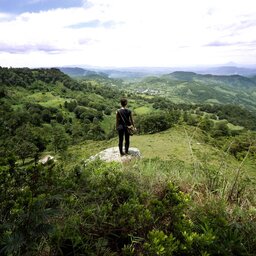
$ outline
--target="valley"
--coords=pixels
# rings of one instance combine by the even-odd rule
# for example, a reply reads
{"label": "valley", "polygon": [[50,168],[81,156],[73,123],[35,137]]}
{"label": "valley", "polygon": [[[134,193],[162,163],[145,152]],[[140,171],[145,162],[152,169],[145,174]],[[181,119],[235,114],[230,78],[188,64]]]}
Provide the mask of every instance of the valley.
{"label": "valley", "polygon": [[[112,70],[116,75],[114,79],[108,72],[66,68],[62,72],[56,68],[44,69],[0,68],[0,179],[5,182],[0,183],[0,255],[25,255],[29,252],[33,255],[84,255],[85,250],[89,255],[217,255],[249,255],[255,253],[256,207],[255,194],[256,168],[256,88],[255,77],[246,77],[239,75],[208,75],[185,71],[141,75],[141,71],[131,70],[120,77],[120,70]],[[107,148],[117,146],[118,140],[115,128],[115,114],[122,96],[128,98],[128,107],[132,110],[138,131],[131,139],[131,146],[140,149],[142,158],[123,163],[107,163],[97,160],[85,165],[86,159]],[[55,158],[42,165],[39,160],[50,154]]]}

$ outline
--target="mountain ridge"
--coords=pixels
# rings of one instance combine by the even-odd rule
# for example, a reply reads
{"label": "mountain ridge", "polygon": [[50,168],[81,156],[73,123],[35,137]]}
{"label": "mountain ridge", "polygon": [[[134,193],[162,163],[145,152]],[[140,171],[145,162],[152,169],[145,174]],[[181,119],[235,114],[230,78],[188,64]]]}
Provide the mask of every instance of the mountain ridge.
{"label": "mountain ridge", "polygon": [[219,66],[217,67],[125,67],[127,68],[115,67],[110,68],[104,67],[88,67],[84,68],[82,67],[60,67],[58,68],[68,75],[75,76],[86,76],[89,74],[103,74],[107,75],[112,78],[142,78],[148,76],[154,75],[159,76],[173,72],[178,71],[194,72],[198,74],[227,75],[240,75],[248,77],[256,76],[256,68],[252,67],[248,67],[226,66]]}
{"label": "mountain ridge", "polygon": [[241,85],[247,88],[252,88],[256,87],[256,82],[252,79],[244,76],[238,75],[216,75],[208,74],[202,75],[204,74],[198,74],[194,72],[179,71],[176,71],[169,74],[161,76],[163,77],[172,78],[182,81],[193,81],[197,80],[201,81],[205,79],[206,79],[210,80],[208,81],[213,83],[220,82],[225,83],[234,86]]}

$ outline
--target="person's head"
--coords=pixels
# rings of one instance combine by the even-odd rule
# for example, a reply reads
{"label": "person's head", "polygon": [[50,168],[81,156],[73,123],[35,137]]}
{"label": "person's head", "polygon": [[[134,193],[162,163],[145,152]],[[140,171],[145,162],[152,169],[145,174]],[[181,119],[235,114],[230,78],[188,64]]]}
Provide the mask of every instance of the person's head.
{"label": "person's head", "polygon": [[127,99],[123,98],[122,98],[120,102],[122,107],[125,107],[126,106],[128,102]]}

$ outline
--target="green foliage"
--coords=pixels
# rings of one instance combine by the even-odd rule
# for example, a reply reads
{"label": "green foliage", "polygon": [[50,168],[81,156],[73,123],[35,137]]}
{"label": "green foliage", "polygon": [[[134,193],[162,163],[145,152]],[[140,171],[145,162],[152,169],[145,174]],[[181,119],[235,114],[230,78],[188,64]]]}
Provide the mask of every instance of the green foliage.
{"label": "green foliage", "polygon": [[[4,68],[0,67],[0,73],[1,81],[0,79],[1,84],[3,84],[7,86],[19,86],[28,88],[32,88],[39,87],[45,83],[48,84],[54,84],[58,81],[61,81],[66,87],[74,89],[78,89],[79,87],[78,83],[70,78],[68,76],[61,72],[57,69],[53,68],[49,69],[39,69],[17,68]],[[39,81],[44,83],[35,83]]]}
{"label": "green foliage", "polygon": [[226,203],[222,201],[212,200],[201,206],[196,206],[193,212],[193,219],[198,227],[202,230],[206,229],[211,231],[215,238],[215,243],[210,244],[210,253],[214,253],[217,255],[253,255],[251,254],[255,248],[255,222],[250,222],[251,214],[249,211],[242,211],[237,208],[232,209],[231,212],[228,212]]}
{"label": "green foliage", "polygon": [[[1,191],[0,229],[2,235],[0,239],[0,250],[3,255],[17,254],[24,255],[28,252],[33,255],[49,250],[56,255],[63,254],[86,255],[112,255],[116,254],[131,255],[230,255],[249,254],[255,250],[255,213],[253,209],[246,210],[234,206],[230,208],[227,201],[221,200],[217,197],[200,197],[201,204],[197,204],[189,195],[185,193],[176,185],[184,165],[178,166],[170,162],[161,161],[156,159],[133,163],[123,166],[116,163],[105,163],[98,161],[91,162],[84,166],[78,164],[69,170],[64,170],[61,162],[58,166],[51,162],[49,165],[23,168],[1,169],[0,178],[4,181],[0,186]],[[194,195],[200,196],[200,183],[194,183]],[[213,191],[216,192],[221,184],[217,182]],[[166,174],[176,177],[175,183],[169,181],[174,179]],[[199,172],[193,176],[204,177]],[[210,175],[210,169],[208,173],[204,172],[205,176]],[[186,169],[183,175],[190,170]],[[180,171],[175,170],[180,167]]]}
{"label": "green foliage", "polygon": [[[90,77],[76,82],[56,69],[28,69],[0,68],[0,175],[0,255],[253,255],[255,251],[255,182],[246,172],[249,165],[255,166],[255,133],[242,131],[235,134],[229,126],[228,122],[241,125],[248,129],[255,129],[255,118],[252,112],[237,106],[213,105],[209,106],[181,104],[175,104],[169,99],[161,97],[133,95],[128,85],[125,92],[112,86],[123,82],[103,77]],[[118,100],[125,95],[131,97],[129,108],[142,110],[135,123],[140,133],[156,133],[172,127],[172,129],[161,133],[133,137],[132,143],[140,148],[145,158],[158,156],[165,160],[155,158],[119,164],[95,161],[85,165],[79,161],[109,145],[116,144],[116,139],[102,142],[95,142],[113,136],[114,111],[119,107]],[[205,84],[194,80],[203,78],[192,73],[174,75],[176,80],[171,80],[169,76],[159,78],[153,77],[141,82],[144,87],[160,86],[159,92],[166,91],[163,96],[182,94],[183,102],[208,100],[210,96],[229,101],[224,86],[213,86],[210,81],[214,77],[204,77],[212,87],[208,91]],[[54,151],[57,162],[51,161],[44,165],[38,163],[39,156],[45,149]],[[241,77],[234,77],[227,81],[235,85]],[[145,110],[150,114],[144,115]]]}
{"label": "green foliage", "polygon": [[175,251],[177,253],[179,248],[179,244],[173,236],[171,233],[168,237],[163,231],[154,230],[148,233],[148,240],[149,241],[144,244],[144,249],[147,255],[174,255]]}
{"label": "green foliage", "polygon": [[212,134],[213,137],[228,136],[230,135],[230,131],[228,127],[226,122],[225,121],[223,122],[224,121],[216,123],[213,131]]}
{"label": "green foliage", "polygon": [[61,125],[55,124],[54,124],[52,128],[52,132],[51,145],[54,150],[55,154],[56,153],[59,151],[63,151],[67,149],[69,145],[69,138],[64,129]]}
{"label": "green foliage", "polygon": [[52,218],[56,215],[56,210],[59,202],[53,197],[56,196],[56,190],[58,182],[57,176],[53,176],[50,170],[51,166],[44,168],[41,165],[36,167],[22,168],[16,168],[12,170],[2,169],[0,173],[1,179],[5,183],[1,183],[0,188],[0,238],[0,249],[1,255],[27,255],[28,253],[31,255],[35,255],[40,251],[36,251],[36,247],[48,239],[49,235],[53,230],[53,226],[51,222]]}
{"label": "green foliage", "polygon": [[177,111],[168,111],[170,112],[166,112],[154,113],[149,115],[139,116],[139,117],[136,121],[136,125],[140,133],[154,133],[166,130],[178,122],[179,116],[179,112]]}
{"label": "green foliage", "polygon": [[249,152],[249,154],[252,158],[253,157],[256,155],[256,134],[252,132],[248,132],[236,136],[229,140],[224,147],[227,150],[238,159],[240,160],[246,156],[247,152]]}
{"label": "green foliage", "polygon": [[200,106],[200,110],[210,113],[212,113],[216,114],[219,118],[220,119],[225,119],[234,124],[246,127],[248,129],[255,130],[256,128],[256,117],[254,113],[252,112],[238,105],[202,105],[204,106]]}
{"label": "green foliage", "polygon": [[64,105],[65,107],[66,108],[71,112],[75,111],[74,110],[77,106],[78,105],[76,101],[75,100],[71,100],[70,102],[65,101]]}

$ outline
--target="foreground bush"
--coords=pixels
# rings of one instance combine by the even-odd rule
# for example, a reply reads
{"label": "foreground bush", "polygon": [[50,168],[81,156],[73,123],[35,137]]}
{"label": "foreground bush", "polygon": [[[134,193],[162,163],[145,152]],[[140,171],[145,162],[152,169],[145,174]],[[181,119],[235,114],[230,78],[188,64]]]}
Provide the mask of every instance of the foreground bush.
{"label": "foreground bush", "polygon": [[0,248],[1,255],[252,255],[255,250],[255,221],[252,209],[248,211],[244,210],[230,212],[226,202],[214,199],[207,204],[198,204],[192,201],[188,195],[180,190],[170,179],[159,180],[157,174],[172,172],[173,167],[162,161],[155,159],[155,164],[151,164],[147,161],[121,166],[117,164],[108,164],[95,161],[84,167],[78,166],[68,172],[64,172],[62,167],[51,164],[47,166],[40,166],[12,171],[3,169],[0,175],[5,181],[1,186],[1,215],[0,229],[1,233]]}

